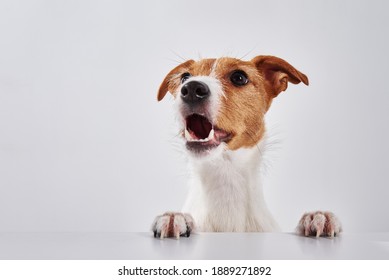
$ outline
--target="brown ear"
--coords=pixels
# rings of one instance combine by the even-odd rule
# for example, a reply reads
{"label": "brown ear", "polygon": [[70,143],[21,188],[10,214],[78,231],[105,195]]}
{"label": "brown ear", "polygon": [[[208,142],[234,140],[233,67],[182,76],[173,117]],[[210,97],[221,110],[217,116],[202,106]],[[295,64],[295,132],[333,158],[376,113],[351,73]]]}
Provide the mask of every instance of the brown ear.
{"label": "brown ear", "polygon": [[261,72],[263,76],[266,80],[274,97],[275,97],[282,91],[286,91],[289,82],[296,84],[302,82],[306,85],[310,84],[309,83],[307,76],[300,72],[287,62],[280,58],[273,56],[258,56],[252,59],[252,61],[255,65],[257,69]]}
{"label": "brown ear", "polygon": [[190,67],[190,65],[194,63],[194,60],[189,60],[179,65],[173,69],[167,74],[159,88],[157,99],[159,101],[161,101],[169,90],[169,87],[172,79],[173,77],[174,79],[175,75],[182,74],[185,70],[186,69]]}

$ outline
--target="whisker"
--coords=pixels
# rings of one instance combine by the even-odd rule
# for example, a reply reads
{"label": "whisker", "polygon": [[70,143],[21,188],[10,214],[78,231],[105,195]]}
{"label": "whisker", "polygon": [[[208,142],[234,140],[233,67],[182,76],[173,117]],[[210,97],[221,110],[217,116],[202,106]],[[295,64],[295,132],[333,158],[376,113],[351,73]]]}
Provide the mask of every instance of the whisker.
{"label": "whisker", "polygon": [[204,59],[203,58],[199,50],[197,54],[199,58],[199,60],[200,60]]}
{"label": "whisker", "polygon": [[181,64],[183,62],[175,59],[174,59],[166,57],[165,58],[165,59],[173,62],[177,64]]}
{"label": "whisker", "polygon": [[243,56],[239,58],[241,60],[247,56],[254,50],[258,47],[258,42],[254,47],[244,54]]}
{"label": "whisker", "polygon": [[182,60],[178,63],[182,63],[188,60],[188,59],[185,58],[173,50],[171,48],[170,51],[171,52],[179,58]]}
{"label": "whisker", "polygon": [[[258,144],[258,141],[255,145],[261,157],[263,156],[263,153]],[[253,136],[252,136],[250,131],[246,131],[246,133],[250,138],[254,143],[255,141],[255,140]]]}

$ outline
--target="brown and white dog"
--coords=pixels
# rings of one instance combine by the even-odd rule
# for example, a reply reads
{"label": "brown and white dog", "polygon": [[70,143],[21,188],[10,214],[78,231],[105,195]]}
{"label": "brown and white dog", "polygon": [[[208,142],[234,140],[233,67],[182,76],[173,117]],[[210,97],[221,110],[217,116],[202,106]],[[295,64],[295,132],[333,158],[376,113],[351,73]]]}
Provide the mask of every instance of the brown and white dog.
{"label": "brown and white dog", "polygon": [[[263,152],[266,142],[266,133],[264,117],[275,97],[281,92],[286,90],[289,82],[296,84],[302,82],[308,86],[308,78],[284,60],[273,56],[258,56],[249,61],[225,57],[217,59],[203,59],[199,61],[189,60],[176,67],[167,74],[159,89],[158,96],[160,102],[169,91],[174,97],[180,125],[180,131],[190,158],[192,175],[190,182],[190,191],[182,213],[168,212],[156,218],[153,223],[152,229],[156,238],[189,236],[192,230],[210,232],[257,232],[274,231],[279,229],[266,205],[259,176]],[[300,234],[332,237],[341,231],[341,226],[335,215],[330,212],[318,211],[304,214],[298,225],[297,230]]]}

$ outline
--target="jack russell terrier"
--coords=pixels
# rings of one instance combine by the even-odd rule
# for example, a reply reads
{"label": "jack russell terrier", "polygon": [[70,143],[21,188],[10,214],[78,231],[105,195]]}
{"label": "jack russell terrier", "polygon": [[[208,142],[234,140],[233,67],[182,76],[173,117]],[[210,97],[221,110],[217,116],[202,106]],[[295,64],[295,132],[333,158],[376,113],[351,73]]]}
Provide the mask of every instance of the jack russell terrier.
{"label": "jack russell terrier", "polygon": [[[283,59],[272,56],[257,56],[249,61],[243,61],[235,58],[203,59],[199,61],[189,60],[179,65],[169,72],[159,88],[158,101],[162,100],[168,91],[174,96],[180,127],[180,131],[188,152],[192,169],[192,176],[190,182],[190,191],[182,212],[168,212],[155,218],[152,227],[155,238],[190,236],[192,230],[210,232],[262,232],[275,231],[279,229],[266,205],[259,176],[259,171],[266,141],[264,117],[275,97],[281,92],[286,90],[289,82],[296,84],[302,82],[308,86],[308,78]],[[300,234],[307,236],[328,236],[333,237],[341,231],[341,224],[334,213],[317,211],[304,214],[299,222],[296,230]]]}

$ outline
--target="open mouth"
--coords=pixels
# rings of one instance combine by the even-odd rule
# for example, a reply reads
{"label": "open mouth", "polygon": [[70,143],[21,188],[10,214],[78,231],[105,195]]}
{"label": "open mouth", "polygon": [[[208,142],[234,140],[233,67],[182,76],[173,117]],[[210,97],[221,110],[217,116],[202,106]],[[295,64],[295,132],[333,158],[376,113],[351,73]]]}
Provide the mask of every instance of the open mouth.
{"label": "open mouth", "polygon": [[187,142],[186,145],[189,150],[193,150],[199,152],[212,149],[218,146],[223,142],[227,142],[230,138],[231,135],[227,132],[220,129],[213,125],[205,116],[197,114],[193,114],[186,117],[186,127],[184,133],[185,138]]}

